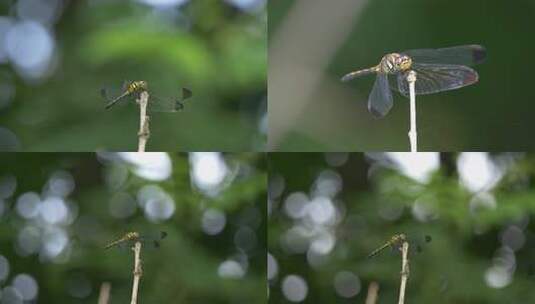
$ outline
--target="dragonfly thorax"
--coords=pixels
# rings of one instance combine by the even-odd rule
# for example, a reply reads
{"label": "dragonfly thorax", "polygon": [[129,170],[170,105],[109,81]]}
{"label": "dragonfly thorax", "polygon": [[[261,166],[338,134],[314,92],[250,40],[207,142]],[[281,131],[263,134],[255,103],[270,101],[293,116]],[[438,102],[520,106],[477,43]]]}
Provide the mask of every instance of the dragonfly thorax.
{"label": "dragonfly thorax", "polygon": [[131,93],[136,92],[147,90],[148,86],[146,81],[132,81],[128,86],[127,90]]}
{"label": "dragonfly thorax", "polygon": [[126,238],[129,239],[135,239],[139,238],[139,233],[137,232],[129,232],[126,234]]}
{"label": "dragonfly thorax", "polygon": [[409,56],[396,53],[392,53],[384,56],[381,61],[379,68],[382,73],[393,74],[410,69],[412,64],[412,60]]}
{"label": "dragonfly thorax", "polygon": [[392,237],[392,242],[399,243],[405,242],[407,239],[405,234],[401,233],[401,234],[396,235]]}

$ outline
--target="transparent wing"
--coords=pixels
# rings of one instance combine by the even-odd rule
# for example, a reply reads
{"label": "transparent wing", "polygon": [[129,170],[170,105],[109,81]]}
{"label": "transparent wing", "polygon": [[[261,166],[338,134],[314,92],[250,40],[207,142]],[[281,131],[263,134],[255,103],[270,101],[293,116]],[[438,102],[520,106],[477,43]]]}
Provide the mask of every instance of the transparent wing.
{"label": "transparent wing", "polygon": [[434,49],[417,49],[405,51],[401,53],[408,55],[416,63],[440,64],[463,65],[469,66],[481,63],[486,59],[486,49],[480,45],[463,45],[453,47]]}
{"label": "transparent wing", "polygon": [[429,235],[425,235],[421,236],[409,238],[410,249],[409,251],[414,254],[414,253],[418,254],[423,252],[427,250],[428,244],[432,241],[432,237]]}
{"label": "transparent wing", "polygon": [[128,241],[122,242],[115,246],[117,249],[119,251],[123,253],[129,253],[131,252],[131,248],[134,246],[135,242],[130,240]]}
{"label": "transparent wing", "polygon": [[[476,71],[468,67],[459,65],[427,64],[413,64],[412,69],[417,72],[417,80],[415,84],[415,91],[417,95],[429,94],[456,89],[476,83],[478,80],[478,75]],[[397,76],[397,88],[391,84],[392,88],[396,89],[404,96],[409,96],[409,87],[406,78],[407,73],[399,73]]]}
{"label": "transparent wing", "polygon": [[168,98],[166,97],[156,96],[152,93],[149,98],[149,103],[148,108],[150,112],[175,112],[179,111],[183,109],[183,105],[179,99]]}
{"label": "transparent wing", "polygon": [[378,74],[372,90],[369,96],[368,103],[368,109],[375,117],[382,118],[389,112],[393,105],[393,100],[392,93],[389,86],[388,77],[386,74]]}
{"label": "transparent wing", "polygon": [[150,112],[176,112],[182,110],[184,107],[184,101],[192,97],[192,93],[189,89],[183,88],[182,91],[182,97],[178,97],[174,98],[170,97],[162,97],[152,94],[150,94],[148,107]]}
{"label": "transparent wing", "polygon": [[[429,235],[419,235],[415,236],[409,236],[408,235],[407,240],[409,243],[409,252],[411,255],[416,254],[420,254],[426,251],[429,244],[432,241],[432,237]],[[399,253],[401,249],[402,243],[397,243],[392,248],[394,253],[399,254]]]}
{"label": "transparent wing", "polygon": [[159,232],[141,234],[140,239],[141,242],[143,247],[151,249],[158,248],[161,246],[161,241],[167,236],[167,232],[163,231],[159,231]]}
{"label": "transparent wing", "polygon": [[117,103],[120,104],[124,104],[128,101],[134,100],[135,94],[131,94],[123,96],[123,94],[126,90],[128,82],[124,82],[122,86],[112,85],[107,85],[100,88],[100,95],[105,104],[107,109],[108,108]]}
{"label": "transparent wing", "polygon": [[163,231],[158,232],[140,233],[140,238],[136,240],[128,240],[120,243],[115,246],[120,252],[125,253],[131,253],[131,247],[132,249],[137,241],[141,242],[143,250],[147,250],[156,249],[160,248],[161,242],[167,235],[167,233]]}

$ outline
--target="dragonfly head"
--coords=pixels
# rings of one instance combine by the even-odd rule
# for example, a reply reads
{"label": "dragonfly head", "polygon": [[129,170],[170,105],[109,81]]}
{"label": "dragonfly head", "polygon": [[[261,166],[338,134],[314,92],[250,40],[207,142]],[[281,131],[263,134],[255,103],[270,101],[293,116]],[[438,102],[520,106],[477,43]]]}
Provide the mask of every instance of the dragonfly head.
{"label": "dragonfly head", "polygon": [[404,233],[400,233],[402,234],[399,234],[396,236],[398,241],[401,242],[406,241],[407,238],[405,234]]}
{"label": "dragonfly head", "polygon": [[139,91],[146,90],[148,89],[148,85],[146,81],[137,81],[136,84],[137,88],[135,88]]}
{"label": "dragonfly head", "polygon": [[381,70],[385,73],[393,74],[410,69],[412,64],[412,60],[409,56],[401,54],[396,53],[392,53],[383,57],[381,64]]}
{"label": "dragonfly head", "polygon": [[404,71],[410,69],[412,65],[412,60],[409,56],[405,55],[400,55],[397,59],[397,66],[398,66],[400,71]]}
{"label": "dragonfly head", "polygon": [[130,239],[134,239],[139,238],[139,233],[137,232],[129,232],[128,234],[127,232],[127,237]]}

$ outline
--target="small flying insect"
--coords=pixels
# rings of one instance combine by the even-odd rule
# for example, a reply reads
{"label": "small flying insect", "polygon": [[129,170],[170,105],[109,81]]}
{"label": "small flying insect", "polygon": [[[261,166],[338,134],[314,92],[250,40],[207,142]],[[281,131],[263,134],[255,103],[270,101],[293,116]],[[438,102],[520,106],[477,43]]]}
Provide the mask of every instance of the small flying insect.
{"label": "small flying insect", "polygon": [[404,242],[408,242],[410,246],[409,247],[409,251],[413,253],[419,253],[423,251],[426,243],[431,242],[432,238],[428,235],[423,236],[423,238],[411,238],[406,235],[402,233],[401,234],[397,234],[393,236],[384,244],[370,253],[367,258],[371,258],[376,256],[386,248],[390,248],[394,250],[399,250]]}
{"label": "small flying insect", "polygon": [[182,88],[181,90],[182,96],[178,97],[161,97],[155,94],[150,90],[146,81],[125,81],[122,88],[118,89],[116,87],[102,88],[100,92],[102,97],[106,102],[105,108],[108,109],[121,101],[131,101],[137,99],[142,91],[149,91],[148,112],[176,112],[182,110],[184,107],[184,101],[192,97],[192,92],[187,88]]}
{"label": "small flying insect", "polygon": [[128,232],[121,237],[115,240],[108,243],[103,249],[108,249],[114,247],[118,247],[122,249],[128,248],[132,248],[136,242],[140,242],[144,248],[159,248],[163,239],[167,236],[167,232],[161,231],[157,233],[146,233],[132,232]]}

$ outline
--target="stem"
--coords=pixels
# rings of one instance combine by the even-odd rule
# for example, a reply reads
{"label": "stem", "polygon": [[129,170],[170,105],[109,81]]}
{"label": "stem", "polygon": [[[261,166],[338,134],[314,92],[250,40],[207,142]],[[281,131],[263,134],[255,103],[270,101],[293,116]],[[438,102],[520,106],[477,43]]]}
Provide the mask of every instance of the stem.
{"label": "stem", "polygon": [[105,282],[103,283],[102,283],[99,294],[98,303],[99,304],[108,304],[109,300],[111,285],[109,282]]}
{"label": "stem", "polygon": [[138,134],[139,139],[138,144],[138,152],[145,152],[145,147],[148,140],[150,136],[149,125],[149,117],[147,114],[147,108],[149,97],[148,91],[142,91],[137,101],[140,107],[140,128]]}
{"label": "stem", "polygon": [[378,283],[374,281],[372,281],[369,286],[368,289],[368,293],[366,299],[365,304],[374,304],[377,302],[379,287]]}
{"label": "stem", "polygon": [[133,271],[134,276],[132,293],[131,304],[136,304],[137,302],[137,298],[139,282],[142,274],[142,269],[140,256],[141,248],[141,244],[140,242],[136,242],[134,248],[132,248],[134,252],[135,257],[134,272]]}
{"label": "stem", "polygon": [[417,79],[417,73],[411,70],[408,74],[407,79],[409,84],[410,100],[410,129],[408,134],[410,141],[410,146],[411,152],[417,152],[417,142],[416,119],[416,100],[415,87],[415,83]]}
{"label": "stem", "polygon": [[408,256],[409,244],[406,240],[405,242],[403,242],[401,250],[402,250],[402,266],[401,275],[400,290],[398,304],[402,304],[404,303],[405,295],[405,291],[406,285],[409,275],[409,263]]}

